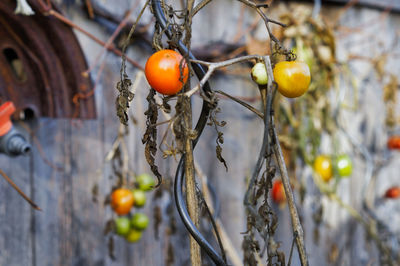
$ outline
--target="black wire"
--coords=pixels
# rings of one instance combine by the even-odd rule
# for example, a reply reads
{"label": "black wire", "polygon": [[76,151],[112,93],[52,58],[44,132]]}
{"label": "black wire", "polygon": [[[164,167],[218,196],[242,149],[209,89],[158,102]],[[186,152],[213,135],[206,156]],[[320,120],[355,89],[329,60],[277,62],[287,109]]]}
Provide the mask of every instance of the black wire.
{"label": "black wire", "polygon": [[[177,209],[186,228],[200,246],[208,255],[216,265],[227,265],[223,258],[219,255],[198,230],[191,219],[188,213],[183,196],[182,190],[184,175],[184,166],[185,156],[183,155],[180,160],[176,171],[174,189],[174,193]],[[206,124],[212,107],[210,103],[204,100],[203,102],[202,108],[199,119],[195,127],[198,136],[193,141],[193,148],[195,147],[202,132]],[[170,26],[167,25],[168,23],[162,10],[161,4],[159,0],[152,0],[152,8],[157,21],[165,31],[166,36],[170,39],[172,38],[172,34]],[[196,59],[192,53],[187,48],[182,41],[178,41],[178,49],[182,55],[187,55],[192,61]],[[206,73],[206,69],[201,65],[196,63],[192,63],[193,70],[200,81]],[[206,82],[203,87],[203,91],[206,97],[211,96],[211,89],[208,82]]]}

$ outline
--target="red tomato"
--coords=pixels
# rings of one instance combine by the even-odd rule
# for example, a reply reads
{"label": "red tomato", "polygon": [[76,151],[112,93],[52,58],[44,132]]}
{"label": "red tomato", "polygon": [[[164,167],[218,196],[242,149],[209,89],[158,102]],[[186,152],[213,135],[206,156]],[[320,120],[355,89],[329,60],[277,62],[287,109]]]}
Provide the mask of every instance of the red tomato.
{"label": "red tomato", "polygon": [[400,187],[392,187],[388,189],[385,193],[385,198],[396,199],[400,197]]}
{"label": "red tomato", "polygon": [[273,183],[272,192],[272,198],[274,201],[275,202],[279,204],[284,202],[286,201],[286,197],[283,184],[281,181],[282,180],[277,180]]}
{"label": "red tomato", "polygon": [[145,70],[145,75],[151,87],[160,93],[166,95],[174,95],[180,91],[187,80],[189,75],[189,71],[187,65],[182,56],[178,52],[171,50],[160,50],[151,56],[146,63]]}
{"label": "red tomato", "polygon": [[115,190],[114,190],[111,195],[111,205],[115,212],[119,215],[124,215],[129,213],[132,206],[133,206],[134,202],[134,196],[130,189],[120,188]]}
{"label": "red tomato", "polygon": [[387,145],[388,149],[400,149],[400,136],[391,136],[388,140]]}

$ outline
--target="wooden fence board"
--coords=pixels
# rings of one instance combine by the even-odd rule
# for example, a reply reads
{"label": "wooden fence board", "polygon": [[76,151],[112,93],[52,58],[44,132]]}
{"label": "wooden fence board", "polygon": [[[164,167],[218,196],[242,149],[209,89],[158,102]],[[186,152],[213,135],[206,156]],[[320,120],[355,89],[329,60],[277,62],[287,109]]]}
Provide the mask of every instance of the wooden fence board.
{"label": "wooden fence board", "polygon": [[[0,182],[0,265],[32,265],[32,236],[31,231],[32,213],[30,207],[20,195],[1,177]],[[31,195],[30,156],[15,158],[11,160],[4,155],[0,155],[0,167],[26,195]]]}

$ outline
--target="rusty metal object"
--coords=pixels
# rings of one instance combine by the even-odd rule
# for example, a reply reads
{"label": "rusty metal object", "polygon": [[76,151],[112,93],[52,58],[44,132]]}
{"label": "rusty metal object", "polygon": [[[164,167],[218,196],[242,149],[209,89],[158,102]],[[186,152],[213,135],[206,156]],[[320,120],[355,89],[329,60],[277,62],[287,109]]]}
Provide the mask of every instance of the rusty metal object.
{"label": "rusty metal object", "polygon": [[80,46],[71,28],[53,18],[42,15],[36,1],[30,1],[30,5],[35,11],[35,16],[23,16],[14,14],[15,0],[1,0],[0,5],[0,101],[13,101],[18,110],[33,110],[36,116],[60,118],[72,118],[76,112],[78,118],[92,119],[96,117],[94,97],[80,100],[80,105],[75,105],[72,100],[76,93],[84,93],[92,90],[92,84],[89,77],[85,77],[81,74],[87,69],[85,58]]}

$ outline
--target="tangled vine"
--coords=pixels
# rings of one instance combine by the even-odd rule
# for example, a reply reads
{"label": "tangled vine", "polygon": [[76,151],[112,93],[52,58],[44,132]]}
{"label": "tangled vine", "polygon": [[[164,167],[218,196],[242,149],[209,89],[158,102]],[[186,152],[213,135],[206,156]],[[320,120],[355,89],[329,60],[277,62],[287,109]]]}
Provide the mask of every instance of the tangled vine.
{"label": "tangled vine", "polygon": [[[194,88],[190,88],[190,81],[185,85],[184,92],[177,95],[176,114],[169,122],[174,133],[177,145],[178,153],[182,153],[177,168],[174,185],[174,193],[176,206],[183,222],[189,232],[197,243],[206,253],[216,265],[227,265],[227,261],[214,218],[209,210],[210,219],[220,245],[221,253],[214,249],[198,229],[198,221],[197,196],[202,204],[206,204],[201,193],[193,193],[194,171],[193,151],[208,121],[216,127],[218,133],[216,150],[218,159],[226,166],[221,153],[223,140],[222,133],[218,131],[218,126],[224,126],[225,122],[218,122],[215,116],[217,108],[216,92],[224,95],[252,111],[262,118],[264,123],[263,143],[252,175],[249,181],[244,201],[247,215],[247,230],[243,240],[244,260],[245,264],[256,265],[260,249],[256,235],[256,231],[264,241],[261,257],[268,248],[268,260],[271,264],[275,261],[285,266],[285,254],[278,250],[278,246],[273,237],[277,224],[277,219],[267,201],[269,188],[278,166],[282,178],[289,205],[292,221],[294,238],[302,265],[309,265],[305,249],[303,232],[295,204],[292,190],[275,128],[272,105],[276,91],[276,84],[273,79],[271,62],[269,56],[252,55],[240,57],[220,62],[212,63],[197,60],[190,51],[191,23],[192,18],[197,12],[211,1],[205,0],[194,7],[194,1],[188,1],[186,12],[178,12],[164,2],[157,0],[151,0],[151,8],[156,20],[155,32],[153,39],[153,46],[158,50],[162,48],[161,35],[167,36],[169,46],[178,50],[185,58],[200,81]],[[219,91],[213,91],[207,81],[216,69],[238,63],[253,60],[264,63],[269,75],[268,85],[259,87],[264,109],[261,111],[240,100]],[[143,139],[145,145],[146,158],[153,172],[159,179],[161,184],[161,176],[155,164],[157,129],[157,108],[162,108],[169,112],[168,97],[164,98],[161,106],[155,102],[155,91],[151,89],[147,98],[150,107],[146,112],[147,118],[147,129]],[[268,17],[263,10],[267,5],[245,0],[238,0],[247,6],[255,10],[264,21],[271,40],[270,50],[285,56],[289,60],[293,59],[293,53],[283,48],[278,39],[273,35],[269,24],[285,25]],[[191,114],[190,97],[199,90],[203,103],[200,115],[195,127],[191,129]],[[126,78],[124,59],[121,69],[121,80],[117,87],[120,92],[119,98],[126,98],[129,81]],[[124,115],[131,99],[127,101],[117,100],[117,109],[121,122],[126,122]],[[199,265],[199,250],[195,250],[197,245],[191,242],[191,256],[192,264]],[[175,21],[175,17],[184,20],[184,24],[180,25]],[[183,189],[185,179],[187,204],[184,198]],[[263,175],[259,176],[265,161],[265,168]],[[185,37],[182,42],[183,31],[185,31]],[[272,163],[275,156],[276,165]]]}

